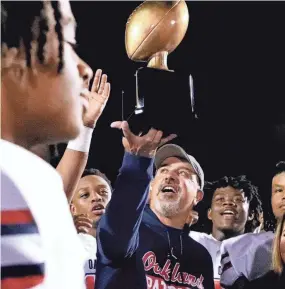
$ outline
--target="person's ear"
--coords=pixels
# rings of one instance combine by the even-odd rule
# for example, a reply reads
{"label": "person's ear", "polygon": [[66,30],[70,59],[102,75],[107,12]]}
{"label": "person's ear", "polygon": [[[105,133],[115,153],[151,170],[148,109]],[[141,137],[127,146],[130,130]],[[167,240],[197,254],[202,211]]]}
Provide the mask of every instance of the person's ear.
{"label": "person's ear", "polygon": [[70,210],[73,216],[77,214],[77,212],[76,208],[72,202],[70,204]]}
{"label": "person's ear", "polygon": [[207,216],[209,220],[212,220],[212,211],[210,207],[207,212]]}
{"label": "person's ear", "polygon": [[254,218],[254,213],[252,212],[251,211],[248,215],[247,221],[252,221]]}
{"label": "person's ear", "polygon": [[195,206],[203,199],[204,195],[203,191],[199,189],[198,189],[196,197],[194,200],[194,206]]}
{"label": "person's ear", "polygon": [[152,179],[149,185],[149,192],[151,192],[152,191],[154,179]]}

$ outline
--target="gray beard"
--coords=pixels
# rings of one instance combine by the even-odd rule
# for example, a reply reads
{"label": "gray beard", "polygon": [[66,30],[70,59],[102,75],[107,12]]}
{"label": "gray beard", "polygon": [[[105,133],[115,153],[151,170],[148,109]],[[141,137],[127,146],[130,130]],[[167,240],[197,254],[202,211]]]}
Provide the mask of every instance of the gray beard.
{"label": "gray beard", "polygon": [[179,197],[176,201],[172,201],[164,200],[162,201],[156,200],[154,206],[157,212],[161,215],[168,218],[175,216],[179,213],[180,209],[180,199]]}

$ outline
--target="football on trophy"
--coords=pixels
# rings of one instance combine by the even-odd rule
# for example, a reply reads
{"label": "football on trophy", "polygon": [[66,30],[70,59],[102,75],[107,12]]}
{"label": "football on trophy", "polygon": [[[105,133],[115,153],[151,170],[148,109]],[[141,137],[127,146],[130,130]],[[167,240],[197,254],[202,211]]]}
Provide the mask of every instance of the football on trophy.
{"label": "football on trophy", "polygon": [[130,59],[134,61],[147,61],[155,54],[159,52],[167,52],[167,54],[171,53],[180,43],[184,37],[188,27],[189,19],[189,14],[187,5],[184,0],[179,0],[175,1],[145,1],[134,10],[127,21],[125,35],[125,42],[127,54]]}

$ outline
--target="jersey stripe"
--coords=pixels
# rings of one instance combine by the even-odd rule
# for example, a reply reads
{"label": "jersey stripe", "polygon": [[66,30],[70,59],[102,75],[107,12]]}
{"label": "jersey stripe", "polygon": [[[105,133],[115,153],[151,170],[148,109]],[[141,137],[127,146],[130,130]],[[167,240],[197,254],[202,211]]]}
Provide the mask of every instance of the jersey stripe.
{"label": "jersey stripe", "polygon": [[11,178],[10,178],[1,170],[1,242],[1,288],[6,289],[24,289],[33,287],[42,283],[44,278],[44,259],[40,234],[36,223],[26,201],[20,191]]}
{"label": "jersey stripe", "polygon": [[40,263],[43,263],[45,259],[41,244],[41,237],[37,234],[32,234],[30,235],[16,235],[5,236],[1,238],[1,266],[24,265],[28,265]]}
{"label": "jersey stripe", "polygon": [[4,225],[23,224],[33,223],[34,222],[33,217],[30,211],[31,210],[25,209],[27,210],[2,210],[1,213],[1,224]]}
{"label": "jersey stripe", "polygon": [[28,276],[16,278],[8,278],[4,280],[1,281],[1,288],[4,289],[24,289],[31,288],[40,284],[43,282],[44,277],[40,275],[36,276]]}
{"label": "jersey stripe", "polygon": [[34,224],[16,224],[14,225],[1,225],[1,236],[9,235],[28,234],[35,234],[39,233],[37,226]]}
{"label": "jersey stripe", "polygon": [[30,276],[43,275],[44,271],[44,265],[42,262],[41,264],[25,265],[24,265],[2,266],[1,277],[1,279],[8,278],[14,278],[19,277]]}

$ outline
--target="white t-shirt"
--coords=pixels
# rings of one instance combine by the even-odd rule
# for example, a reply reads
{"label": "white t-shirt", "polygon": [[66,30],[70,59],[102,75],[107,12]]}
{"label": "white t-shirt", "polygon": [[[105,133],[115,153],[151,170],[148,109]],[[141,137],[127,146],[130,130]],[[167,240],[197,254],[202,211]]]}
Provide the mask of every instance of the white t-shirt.
{"label": "white t-shirt", "polygon": [[1,225],[2,233],[1,248],[2,258],[1,262],[2,278],[1,284],[3,288],[13,288],[13,282],[19,282],[23,288],[65,289],[79,289],[84,288],[84,274],[83,270],[84,260],[84,250],[77,235],[64,191],[61,177],[54,168],[40,158],[23,148],[1,139],[0,144],[1,161],[1,211],[2,221]]}
{"label": "white t-shirt", "polygon": [[220,279],[219,268],[221,264],[220,262],[221,260],[221,253],[220,249],[222,242],[215,239],[212,235],[204,233],[193,231],[191,231],[189,235],[193,239],[205,247],[208,251],[211,256],[213,264],[214,280],[216,289],[220,288]]}
{"label": "white t-shirt", "polygon": [[82,233],[78,234],[80,240],[84,247],[85,251],[84,257],[85,261],[84,269],[85,275],[85,279],[86,289],[94,289],[96,272],[96,264],[97,256],[96,258],[97,250],[97,245],[96,238],[90,235]]}
{"label": "white t-shirt", "polygon": [[272,232],[263,232],[261,233],[250,233],[235,237],[224,241],[221,247],[221,253],[223,257],[221,261],[221,283],[227,286],[231,286],[239,277],[243,276],[247,278],[247,280],[251,281],[261,277],[267,273],[272,269],[272,265],[271,261],[272,257],[272,250],[274,235]]}

